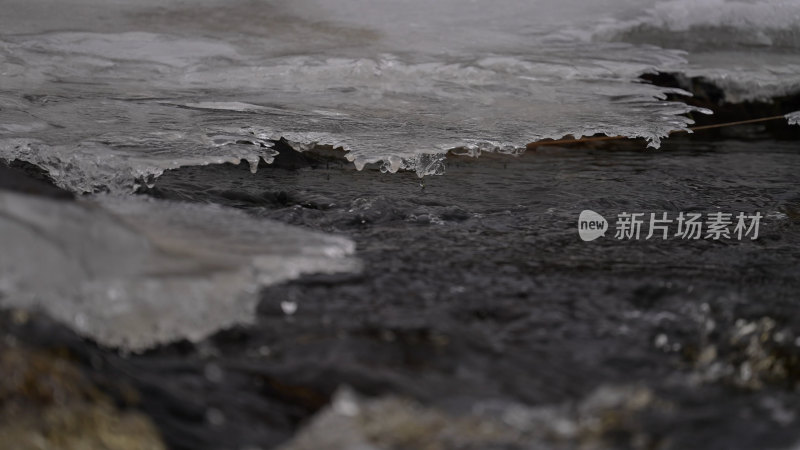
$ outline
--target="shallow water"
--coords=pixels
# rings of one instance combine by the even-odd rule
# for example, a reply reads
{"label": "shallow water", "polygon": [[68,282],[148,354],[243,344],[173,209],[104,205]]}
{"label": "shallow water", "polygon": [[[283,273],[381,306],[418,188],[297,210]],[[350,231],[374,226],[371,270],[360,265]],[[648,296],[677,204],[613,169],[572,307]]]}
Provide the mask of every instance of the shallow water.
{"label": "shallow water", "polygon": [[[240,1],[223,3],[210,0],[188,5],[178,2],[95,3],[85,0],[46,4],[5,0],[0,37],[0,159],[26,161],[46,170],[57,185],[76,193],[107,193],[120,197],[152,184],[165,170],[246,161],[252,171],[276,157],[276,142],[304,151],[323,146],[341,148],[357,169],[377,163],[383,172],[412,171],[419,177],[444,173],[444,155],[451,150],[474,156],[489,152],[519,154],[529,142],[550,138],[602,134],[643,138],[655,148],[670,133],[693,123],[688,112],[709,113],[707,109],[687,105],[682,81],[669,88],[645,81],[643,75],[678,71],[677,80],[701,77],[724,93],[723,100],[738,101],[787,96],[797,88],[797,22],[789,19],[800,13],[795,2],[769,1],[756,7],[749,3],[716,1],[712,3],[603,1],[588,6],[582,2],[505,0],[501,4],[481,2],[380,2],[367,6],[358,0],[283,2]],[[139,215],[161,216],[157,202],[151,211]],[[108,302],[136,303],[110,295]],[[104,205],[126,204],[122,197]],[[186,293],[211,289],[193,286]],[[253,290],[244,282],[239,290]]]}
{"label": "shallow water", "polygon": [[[285,152],[256,175],[240,165],[188,168],[164,174],[147,193],[159,198],[233,206],[253,215],[347,236],[355,242],[365,270],[360,274],[308,276],[263,290],[255,325],[226,330],[193,346],[185,342],[124,359],[34,321],[15,330],[20,338],[49,346],[69,346],[98,377],[121,377],[144,393],[139,406],[152,416],[174,448],[267,448],[291,438],[343,383],[369,396],[392,395],[423,402],[416,426],[426,429],[426,417],[455,429],[474,419],[490,427],[499,416],[532,417],[527,430],[543,425],[545,440],[477,441],[488,448],[571,448],[578,442],[612,448],[789,448],[800,440],[796,430],[800,316],[796,311],[800,233],[799,155],[795,141],[760,139],[757,127],[748,133],[757,139],[671,140],[657,153],[633,144],[607,144],[599,148],[541,148],[517,158],[486,155],[479,158],[449,157],[446,176],[426,178],[424,189],[413,172],[387,176],[375,168],[357,172],[343,159]],[[592,209],[610,218],[621,211],[668,212],[760,211],[764,216],[758,240],[617,240],[610,236],[586,243],[577,237],[577,217],[582,209]],[[312,437],[320,446],[337,433],[323,423]],[[384,408],[387,419],[406,408],[389,401],[362,408]],[[616,399],[596,410],[598,397]],[[624,406],[642,396],[648,400],[640,406]],[[607,424],[593,429],[592,419]]]}
{"label": "shallow water", "polygon": [[[0,159],[30,162],[60,187],[81,195],[49,200],[0,191],[1,297],[4,341],[68,354],[119,404],[147,412],[173,448],[349,448],[333,441],[338,435],[394,449],[434,442],[442,448],[792,448],[800,443],[797,427],[800,344],[797,268],[800,257],[800,128],[774,123],[663,138],[708,111],[687,104],[686,89],[699,87],[697,102],[732,121],[776,114],[797,123],[799,4],[795,1],[543,1],[267,1],[129,2],[0,0]],[[759,239],[615,239],[614,219],[623,213],[761,213]],[[522,151],[532,140],[599,134],[644,138],[575,147],[541,146]],[[578,216],[591,209],[611,221],[607,236],[585,243],[577,236]],[[668,88],[644,81],[672,74]],[[369,398],[352,398],[344,384]]]}

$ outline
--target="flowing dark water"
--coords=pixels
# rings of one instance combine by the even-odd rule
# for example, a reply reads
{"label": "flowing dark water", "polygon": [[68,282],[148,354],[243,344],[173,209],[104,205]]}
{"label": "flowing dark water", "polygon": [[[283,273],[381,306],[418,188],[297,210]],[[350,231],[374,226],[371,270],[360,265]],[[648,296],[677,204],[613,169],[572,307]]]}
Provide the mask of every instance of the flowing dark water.
{"label": "flowing dark water", "polygon": [[[800,3],[786,0],[541,0],[437,0],[201,0],[194,1],[0,0],[0,308],[0,367],[0,448],[30,442],[60,449],[82,436],[94,436],[103,448],[158,448],[156,428],[168,446],[183,449],[646,449],[790,449],[800,447],[800,315],[797,310],[800,254],[800,137],[797,125],[800,115]],[[740,214],[760,217],[758,239],[732,237],[687,239],[646,238],[649,215]],[[588,243],[578,236],[578,217],[589,210],[608,219],[606,235]],[[641,239],[616,239],[618,216],[639,213],[645,220]],[[632,137],[572,146],[536,146],[544,140],[596,135]],[[689,126],[769,118],[760,124],[683,134]]]}
{"label": "flowing dark water", "polygon": [[[364,268],[360,274],[307,276],[262,290],[256,324],[223,331],[197,344],[176,344],[125,357],[100,349],[41,319],[11,329],[20,339],[53,347],[69,347],[97,378],[128,382],[141,392],[139,407],[153,418],[169,444],[177,448],[265,448],[286,441],[345,384],[368,396],[400,395],[456,417],[491,403],[504,412],[515,406],[576,410],[570,420],[579,425],[587,420],[582,406],[600,391],[644,389],[650,400],[641,407],[614,406],[614,421],[605,417],[593,432],[545,440],[544,448],[570,448],[578,442],[614,448],[790,448],[799,441],[800,317],[796,306],[800,257],[800,159],[795,138],[774,141],[752,128],[713,140],[673,138],[660,151],[644,150],[639,144],[609,143],[593,148],[540,147],[517,158],[486,155],[477,159],[448,156],[446,176],[424,178],[424,188],[412,171],[388,176],[373,168],[357,172],[334,152],[300,154],[283,147],[275,163],[253,175],[246,167],[229,165],[182,169],[166,173],[144,195],[191,202],[213,202],[245,210],[248,214],[347,236],[355,242]],[[612,232],[593,242],[582,242],[577,235],[577,215],[587,208],[611,218],[622,212],[760,212],[764,215],[758,240],[616,240]],[[474,444],[474,448],[539,448],[522,439],[517,442]]]}
{"label": "flowing dark water", "polygon": [[[137,351],[185,337],[195,341],[229,325],[252,321],[258,288],[313,272],[358,272],[358,259],[351,241],[257,220],[230,208],[135,198],[130,194],[152,185],[168,170],[246,161],[252,171],[275,160],[277,141],[298,151],[337,147],[357,170],[372,164],[383,172],[414,171],[418,177],[442,173],[448,151],[473,156],[489,153],[518,154],[531,142],[599,134],[644,139],[650,148],[727,102],[743,103],[792,97],[800,87],[796,15],[800,12],[797,3],[771,0],[760,3],[714,0],[696,4],[682,0],[601,0],[590,5],[578,0],[471,2],[380,1],[367,5],[361,0],[316,1],[203,0],[191,5],[184,2],[70,0],[56,3],[4,0],[0,22],[0,159],[29,163],[45,171],[57,186],[83,196],[77,202],[59,205],[7,195],[0,197],[2,246],[10,258],[0,261],[0,290],[4,307],[43,308],[52,316],[102,344]],[[688,99],[695,78],[718,91],[717,100],[701,106]],[[775,114],[796,123],[795,108],[783,104]],[[332,184],[321,192],[334,197],[347,192],[346,183],[340,188]],[[673,85],[646,81],[670,73]],[[369,201],[350,208],[373,211]],[[446,206],[457,209],[462,193]],[[220,175],[217,190],[231,182]]]}

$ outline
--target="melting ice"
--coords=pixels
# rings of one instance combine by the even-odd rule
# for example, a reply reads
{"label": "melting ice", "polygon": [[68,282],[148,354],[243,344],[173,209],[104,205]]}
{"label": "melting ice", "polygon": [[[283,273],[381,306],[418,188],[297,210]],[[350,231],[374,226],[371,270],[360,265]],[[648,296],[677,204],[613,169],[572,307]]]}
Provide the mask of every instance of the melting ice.
{"label": "melting ice", "polygon": [[[652,71],[678,71],[705,76],[724,84],[732,100],[783,93],[798,87],[798,2],[781,1],[751,2],[714,0],[702,2],[605,0],[589,3],[581,1],[420,1],[303,0],[290,2],[198,1],[138,2],[79,0],[50,3],[6,0],[0,24],[0,104],[0,156],[28,160],[48,168],[61,185],[77,191],[129,191],[141,180],[177,166],[272,158],[269,141],[283,137],[300,149],[319,144],[342,146],[356,164],[382,163],[390,172],[402,167],[414,169],[420,154],[435,154],[459,147],[473,151],[517,151],[536,139],[601,134],[645,137],[656,147],[662,137],[689,124],[686,105],[662,100],[670,90],[643,83],[637,77]],[[421,175],[437,167],[419,169]]]}
{"label": "melting ice", "polygon": [[0,191],[0,305],[4,307],[37,308],[103,344],[138,350],[182,338],[198,340],[223,327],[252,321],[257,303],[259,287],[289,279],[308,272],[331,273],[358,270],[358,262],[352,256],[354,245],[348,239],[316,233],[275,222],[254,219],[238,211],[211,205],[196,205],[132,198],[97,198],[91,201],[63,202]]}
{"label": "melting ice", "polygon": [[[252,169],[274,158],[273,141],[283,138],[300,151],[321,144],[344,148],[357,168],[376,162],[386,171],[413,170],[422,175],[441,172],[441,154],[454,148],[475,156],[482,151],[517,153],[528,143],[547,138],[601,134],[646,138],[654,147],[671,131],[684,129],[691,123],[685,103],[666,101],[666,94],[687,94],[641,82],[641,74],[660,71],[704,77],[722,88],[728,101],[766,99],[800,89],[800,1],[670,0],[491,0],[295,0],[291,1],[199,0],[65,0],[59,1],[3,0],[0,18],[0,159],[21,159],[45,168],[59,185],[75,192],[125,194],[174,167],[247,161]],[[197,339],[220,327],[250,318],[257,286],[290,278],[304,271],[349,270],[350,241],[259,221],[225,209],[97,197],[66,204],[2,193],[0,200],[1,287],[4,305],[38,306],[103,343],[139,348],[186,336]],[[786,118],[799,122],[796,112]]]}
{"label": "melting ice", "polygon": [[[47,167],[64,187],[80,191],[132,189],[136,181],[174,167],[246,159],[254,164],[271,156],[263,142],[284,137],[300,150],[320,143],[345,148],[357,166],[381,162],[390,172],[402,167],[414,169],[420,154],[435,154],[459,147],[473,151],[516,151],[539,139],[599,134],[645,137],[655,146],[670,132],[689,125],[684,104],[662,101],[668,90],[640,82],[640,74],[656,71],[680,71],[721,84],[731,102],[794,92],[800,86],[799,7],[798,1],[650,0],[554,1],[388,1],[338,0],[260,1],[139,2],[76,0],[51,3],[6,0],[0,24],[0,104],[0,156],[26,159]],[[421,176],[438,168],[418,168]],[[242,146],[252,135],[261,141]]]}

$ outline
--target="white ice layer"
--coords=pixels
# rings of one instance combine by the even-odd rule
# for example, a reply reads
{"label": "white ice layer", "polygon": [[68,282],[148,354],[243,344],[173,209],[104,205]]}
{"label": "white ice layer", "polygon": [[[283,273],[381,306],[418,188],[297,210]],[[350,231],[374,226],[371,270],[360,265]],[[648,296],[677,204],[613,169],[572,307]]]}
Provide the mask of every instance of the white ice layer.
{"label": "white ice layer", "polygon": [[793,0],[600,0],[588,3],[581,0],[475,0],[467,3],[459,0],[297,0],[289,3],[209,0],[186,2],[67,0],[54,3],[8,0],[0,19],[0,104],[0,158],[18,157],[18,143],[27,142],[26,156],[46,164],[61,185],[79,191],[131,189],[136,180],[177,166],[269,157],[268,142],[247,144],[242,134],[255,133],[265,140],[284,137],[300,149],[320,144],[344,147],[358,167],[380,161],[386,170],[413,169],[421,175],[440,171],[440,167],[420,168],[415,161],[461,146],[469,151],[517,151],[534,140],[601,133],[646,138],[655,146],[671,131],[687,127],[686,106],[661,100],[669,90],[638,82],[641,74],[658,70],[705,77],[723,88],[729,101],[764,99],[800,90],[800,2]]}
{"label": "white ice layer", "polygon": [[789,122],[789,125],[800,125],[800,111],[796,111],[790,113],[786,115],[786,120],[790,121]]}
{"label": "white ice layer", "polygon": [[98,198],[94,201],[64,202],[0,191],[0,306],[39,309],[104,345],[138,350],[182,338],[196,341],[221,328],[253,321],[259,287],[293,278],[308,272],[337,272],[358,270],[358,263],[352,256],[355,244],[344,238],[320,234],[275,222],[255,219],[237,211],[209,205],[196,205],[130,198]]}
{"label": "white ice layer", "polygon": [[0,19],[0,72],[4,78],[0,96],[0,158],[25,157],[47,165],[61,185],[77,191],[130,190],[138,179],[181,165],[263,158],[269,144],[240,138],[252,132],[263,140],[285,138],[300,148],[321,144],[344,147],[358,167],[381,162],[386,170],[413,169],[421,175],[439,171],[440,167],[421,168],[416,162],[461,146],[471,151],[517,151],[530,142],[547,138],[604,134],[646,138],[654,146],[671,131],[685,128],[691,121],[682,115],[692,108],[662,99],[671,90],[640,82],[639,75],[658,70],[681,70],[685,54],[646,45],[586,40],[568,31],[619,16],[629,16],[651,4],[625,0],[528,2],[523,0],[421,1],[302,0],[276,3],[236,1],[169,2],[121,2],[113,7],[98,0],[67,0],[53,4],[43,16],[39,3],[13,0]]}
{"label": "white ice layer", "polygon": [[604,20],[595,25],[591,38],[600,41],[621,41],[637,44],[651,44],[666,48],[687,50],[688,65],[680,71],[691,77],[701,77],[721,88],[728,102],[766,100],[800,91],[800,0],[670,0],[656,2],[639,14],[627,20]]}

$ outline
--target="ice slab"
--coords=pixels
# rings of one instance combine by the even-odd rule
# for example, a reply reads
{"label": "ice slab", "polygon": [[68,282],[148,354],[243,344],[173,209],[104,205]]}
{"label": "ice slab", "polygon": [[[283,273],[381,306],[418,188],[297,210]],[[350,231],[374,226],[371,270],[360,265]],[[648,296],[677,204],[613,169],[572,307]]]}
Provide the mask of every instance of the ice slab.
{"label": "ice slab", "polygon": [[662,48],[673,48],[687,51],[688,65],[680,71],[691,77],[701,77],[719,86],[728,102],[765,101],[800,91],[800,2],[783,0],[750,1],[746,0],[669,0],[658,2],[644,9],[633,18],[626,20],[606,20],[596,24],[591,39],[656,45]]}
{"label": "ice slab", "polygon": [[[130,191],[141,177],[158,176],[164,169],[189,164],[208,164],[245,158],[256,162],[271,140],[284,138],[298,149],[321,144],[343,147],[358,167],[377,162],[390,172],[404,167],[423,175],[441,170],[419,164],[456,147],[480,151],[514,152],[539,139],[604,134],[646,138],[654,146],[671,131],[685,128],[692,121],[683,115],[690,107],[663,98],[678,91],[641,83],[640,74],[682,67],[684,54],[647,45],[586,41],[565,31],[642,7],[629,0],[527,2],[519,0],[461,2],[456,0],[422,1],[301,0],[294,2],[205,1],[189,5],[178,1],[109,3],[91,0],[67,0],[54,4],[45,18],[38,3],[9,0],[12,4],[0,22],[0,71],[3,75],[0,117],[0,158],[19,157],[47,167],[61,186],[77,191]],[[223,147],[215,143],[218,136],[234,136]],[[248,147],[248,135],[263,139]]]}
{"label": "ice slab", "polygon": [[791,113],[790,113],[785,116],[788,121],[790,125],[800,125],[800,111],[796,111]]}
{"label": "ice slab", "polygon": [[685,129],[692,121],[684,115],[693,109],[681,103],[664,101],[666,94],[683,92],[642,83],[640,76],[653,71],[678,72],[707,79],[723,88],[727,101],[764,100],[800,90],[800,6],[797,1],[691,0],[544,0],[540,1],[306,0],[279,2],[234,0],[110,2],[95,0],[63,0],[44,9],[42,1],[9,0],[0,21],[0,104],[0,158],[18,156],[17,142],[28,142],[24,157],[51,170],[58,184],[76,191],[131,191],[139,178],[156,177],[166,168],[246,159],[252,163],[269,156],[270,141],[283,138],[299,150],[322,144],[345,148],[358,168],[375,162],[388,171],[411,169],[422,175],[441,172],[441,168],[420,164],[457,147],[475,155],[482,151],[519,152],[528,143],[544,139],[599,134],[646,138],[654,148],[672,131]]}
{"label": "ice slab", "polygon": [[136,351],[179,339],[198,340],[221,328],[253,321],[259,287],[290,279],[309,272],[329,273],[358,270],[358,262],[353,256],[354,244],[346,238],[318,233],[266,220],[258,220],[238,211],[211,205],[186,204],[135,198],[98,197],[91,201],[65,202],[0,191],[0,305],[5,307],[38,308],[102,344]]}

